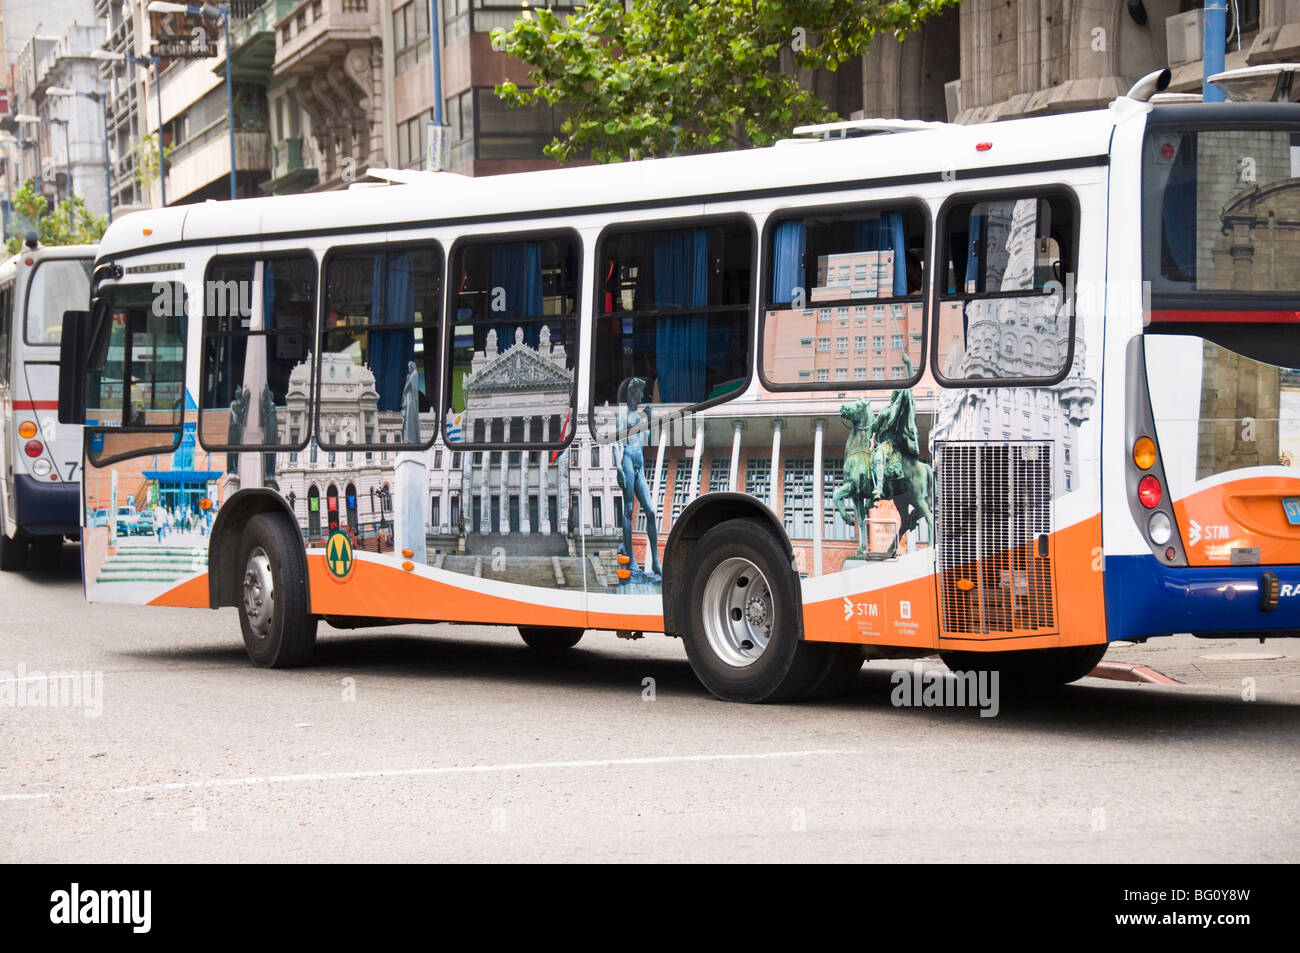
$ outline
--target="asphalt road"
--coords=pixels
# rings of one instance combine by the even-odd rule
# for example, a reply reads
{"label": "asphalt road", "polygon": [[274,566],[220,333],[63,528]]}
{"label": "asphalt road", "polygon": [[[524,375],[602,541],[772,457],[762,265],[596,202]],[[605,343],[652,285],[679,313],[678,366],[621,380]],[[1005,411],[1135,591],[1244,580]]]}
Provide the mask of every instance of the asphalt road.
{"label": "asphalt road", "polygon": [[[0,721],[0,849],[7,861],[429,861],[433,860],[1241,861],[1300,861],[1299,758],[1300,694],[1264,691],[1247,703],[1236,690],[1084,681],[1053,698],[1002,705],[997,717],[981,718],[973,708],[894,707],[891,673],[909,662],[871,663],[839,700],[793,706],[744,706],[717,702],[695,682],[678,642],[655,635],[634,644],[594,632],[562,659],[538,658],[507,628],[433,626],[339,632],[322,625],[316,666],[300,671],[258,671],[245,662],[235,612],[91,606],[83,602],[73,546],[59,572],[0,574]],[[39,705],[30,689],[53,672],[89,673],[80,707]]]}

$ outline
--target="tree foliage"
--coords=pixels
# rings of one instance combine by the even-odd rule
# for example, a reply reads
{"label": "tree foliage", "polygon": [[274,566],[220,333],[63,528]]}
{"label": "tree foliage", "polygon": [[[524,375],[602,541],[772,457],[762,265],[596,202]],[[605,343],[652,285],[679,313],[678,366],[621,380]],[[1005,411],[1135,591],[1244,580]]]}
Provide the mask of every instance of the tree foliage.
{"label": "tree foliage", "polygon": [[535,9],[516,20],[510,29],[493,31],[493,46],[530,65],[531,89],[507,81],[495,87],[498,95],[510,105],[563,104],[570,107],[559,134],[546,148],[546,154],[563,161],[588,150],[597,162],[768,145],[798,125],[840,118],[781,65],[792,63],[803,69],[831,69],[866,52],[876,33],[906,35],[929,16],[958,1],[894,2],[838,0],[590,0],[576,14],[563,18],[546,9]]}
{"label": "tree foliage", "polygon": [[24,184],[13,194],[13,206],[6,246],[8,254],[16,254],[21,248],[29,231],[35,231],[40,242],[45,245],[91,244],[98,242],[107,227],[106,217],[91,213],[80,196],[73,196],[60,202],[50,211],[48,200],[29,184]]}

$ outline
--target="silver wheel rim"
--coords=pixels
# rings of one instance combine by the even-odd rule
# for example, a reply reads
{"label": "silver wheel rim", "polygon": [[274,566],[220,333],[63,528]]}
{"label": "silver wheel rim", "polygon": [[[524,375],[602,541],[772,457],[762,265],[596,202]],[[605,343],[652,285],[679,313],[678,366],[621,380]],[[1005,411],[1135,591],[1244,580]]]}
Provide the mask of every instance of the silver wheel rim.
{"label": "silver wheel rim", "polygon": [[258,639],[265,639],[270,635],[274,611],[275,599],[274,586],[269,557],[261,547],[256,547],[249,555],[243,582],[243,607],[251,629]]}
{"label": "silver wheel rim", "polygon": [[773,621],[774,605],[769,584],[755,564],[741,556],[725,559],[712,571],[704,589],[703,604],[703,622],[710,648],[720,660],[734,667],[746,667],[756,662],[767,648]]}

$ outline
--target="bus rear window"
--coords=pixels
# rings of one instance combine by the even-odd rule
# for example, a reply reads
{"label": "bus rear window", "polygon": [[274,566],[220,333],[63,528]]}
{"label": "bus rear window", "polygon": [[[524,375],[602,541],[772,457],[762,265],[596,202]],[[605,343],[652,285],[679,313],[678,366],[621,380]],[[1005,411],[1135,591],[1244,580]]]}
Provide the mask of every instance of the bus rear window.
{"label": "bus rear window", "polygon": [[90,297],[90,277],[94,260],[86,259],[46,260],[36,266],[28,290],[25,332],[26,343],[38,345],[60,345],[64,311],[83,311],[88,308]]}
{"label": "bus rear window", "polygon": [[1300,291],[1300,161],[1300,132],[1277,128],[1185,129],[1158,127],[1148,132],[1143,155],[1143,271],[1156,299],[1162,293],[1197,292],[1292,293]]}

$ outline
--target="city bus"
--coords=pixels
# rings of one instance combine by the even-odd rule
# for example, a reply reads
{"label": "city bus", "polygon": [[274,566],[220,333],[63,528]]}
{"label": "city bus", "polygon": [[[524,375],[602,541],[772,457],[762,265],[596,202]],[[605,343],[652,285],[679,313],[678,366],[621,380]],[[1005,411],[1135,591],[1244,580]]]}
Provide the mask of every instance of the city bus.
{"label": "city bus", "polygon": [[91,245],[41,246],[32,238],[17,254],[0,263],[0,570],[20,570],[31,562],[41,567],[57,563],[64,537],[76,537],[80,530],[80,481],[82,457],[82,427],[58,421],[59,363],[63,318],[66,310],[84,311],[89,302],[90,275],[97,249]]}
{"label": "city bus", "polygon": [[[321,619],[338,628],[433,621],[514,626],[537,651],[568,651],[588,631],[679,637],[698,680],[720,699],[761,702],[823,697],[844,686],[866,659],[939,655],[957,671],[1000,671],[1006,684],[1061,685],[1090,673],[1112,642],[1170,635],[1285,637],[1300,632],[1300,113],[1292,104],[1152,104],[1135,92],[1098,111],[967,126],[868,121],[805,129],[772,148],[471,179],[440,173],[339,191],[155,209],[111,225],[98,250],[90,315],[65,335],[66,359],[84,370],[67,418],[85,423],[83,573],[90,601],[236,609],[251,662],[278,668],[309,662]],[[148,532],[122,532],[121,506],[149,515]]]}

